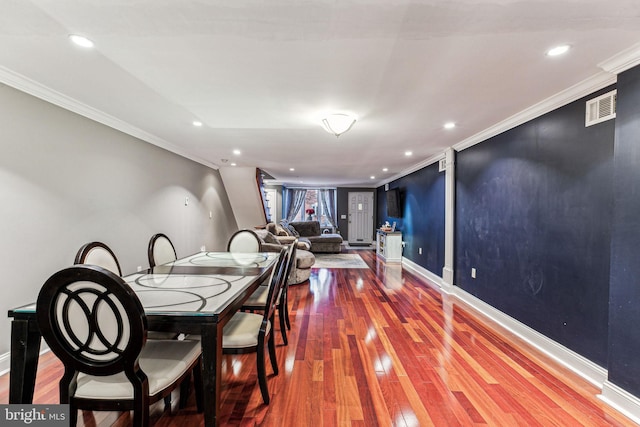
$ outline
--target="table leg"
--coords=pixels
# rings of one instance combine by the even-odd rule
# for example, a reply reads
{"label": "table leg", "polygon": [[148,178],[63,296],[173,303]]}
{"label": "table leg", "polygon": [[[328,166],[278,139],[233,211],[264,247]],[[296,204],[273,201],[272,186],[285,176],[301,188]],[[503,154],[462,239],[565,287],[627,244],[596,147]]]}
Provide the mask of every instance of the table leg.
{"label": "table leg", "polygon": [[223,326],[218,324],[212,324],[203,326],[201,339],[202,353],[203,375],[204,421],[205,426],[210,427],[218,426],[220,424],[219,420],[221,399],[220,400],[221,378],[222,346]]}
{"label": "table leg", "polygon": [[11,324],[10,379],[9,403],[32,403],[33,399],[38,361],[40,348],[41,336],[35,317],[34,319],[14,319]]}

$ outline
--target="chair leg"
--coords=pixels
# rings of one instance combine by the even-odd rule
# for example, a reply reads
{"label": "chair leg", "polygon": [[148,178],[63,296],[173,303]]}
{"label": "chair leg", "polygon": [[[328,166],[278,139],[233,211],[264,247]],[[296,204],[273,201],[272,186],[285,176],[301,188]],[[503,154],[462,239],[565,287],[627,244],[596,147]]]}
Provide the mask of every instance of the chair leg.
{"label": "chair leg", "polygon": [[291,330],[291,326],[289,318],[288,303],[288,283],[285,288],[285,291],[283,300],[284,316],[286,324],[288,330]]}
{"label": "chair leg", "polygon": [[189,374],[185,376],[185,377],[180,385],[180,394],[179,407],[180,409],[184,409],[186,407],[188,398],[190,393],[191,376],[190,372]]}
{"label": "chair leg", "polygon": [[260,345],[257,352],[257,366],[258,378],[262,396],[264,403],[268,405],[270,401],[267,384],[265,362],[264,347]]}
{"label": "chair leg", "polygon": [[[286,322],[285,313],[283,308],[283,304],[280,304],[280,305],[278,309],[278,314],[280,326],[281,334],[283,339],[284,345],[288,345]],[[281,300],[284,301],[284,298]]]}
{"label": "chair leg", "polygon": [[269,337],[268,342],[269,354],[272,367],[275,376],[279,373],[276,356],[275,340],[275,336],[273,332],[273,330]]}
{"label": "chair leg", "polygon": [[70,409],[69,420],[69,426],[72,427],[76,427],[77,423],[78,414],[78,410],[74,405],[70,405],[69,411]]}

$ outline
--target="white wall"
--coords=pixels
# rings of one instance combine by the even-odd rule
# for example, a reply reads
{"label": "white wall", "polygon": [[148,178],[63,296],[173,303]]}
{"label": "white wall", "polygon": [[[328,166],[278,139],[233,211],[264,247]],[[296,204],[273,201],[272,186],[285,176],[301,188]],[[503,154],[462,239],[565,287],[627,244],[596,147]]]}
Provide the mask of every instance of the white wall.
{"label": "white wall", "polygon": [[[113,249],[125,274],[136,271],[137,266],[147,267],[147,243],[154,233],[163,232],[171,238],[180,257],[199,251],[203,245],[210,250],[224,250],[229,236],[237,227],[219,172],[16,90],[0,84],[0,315],[5,316],[10,308],[33,302],[42,284],[54,272],[72,264],[76,252],[82,244],[95,240],[103,241]],[[10,320],[0,321],[0,354],[8,352],[10,347]],[[185,206],[186,196],[190,203]]]}
{"label": "white wall", "polygon": [[247,228],[251,229],[259,225],[265,224],[264,209],[262,199],[256,182],[256,167],[223,167],[220,171],[224,184],[228,194],[238,228],[241,229]]}

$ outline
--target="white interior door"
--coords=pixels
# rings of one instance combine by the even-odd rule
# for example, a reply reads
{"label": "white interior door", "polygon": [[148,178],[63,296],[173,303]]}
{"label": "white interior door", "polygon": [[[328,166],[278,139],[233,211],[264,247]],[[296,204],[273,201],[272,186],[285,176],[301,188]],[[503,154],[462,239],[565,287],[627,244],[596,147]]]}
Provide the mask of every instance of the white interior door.
{"label": "white interior door", "polygon": [[349,218],[348,242],[354,244],[371,244],[373,240],[373,204],[374,196],[373,192],[348,192],[349,202],[349,208],[348,212]]}

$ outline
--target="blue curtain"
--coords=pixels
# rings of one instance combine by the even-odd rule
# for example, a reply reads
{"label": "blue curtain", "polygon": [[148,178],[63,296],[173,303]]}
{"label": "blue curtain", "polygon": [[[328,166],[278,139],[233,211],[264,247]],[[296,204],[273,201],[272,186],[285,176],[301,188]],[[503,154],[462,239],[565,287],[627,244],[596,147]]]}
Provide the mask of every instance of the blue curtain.
{"label": "blue curtain", "polygon": [[287,205],[285,208],[287,221],[292,221],[304,205],[307,189],[287,189],[287,199],[286,197]]}
{"label": "blue curtain", "polygon": [[333,189],[328,189],[324,190],[318,190],[318,198],[323,210],[326,215],[328,220],[332,226],[332,227],[337,228],[336,217],[335,191],[334,189]]}

